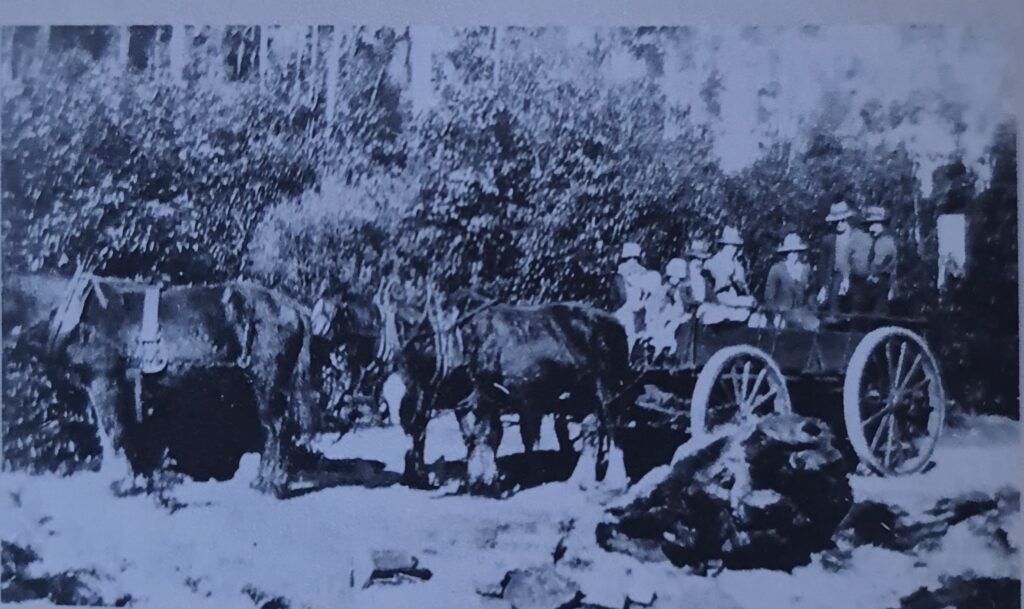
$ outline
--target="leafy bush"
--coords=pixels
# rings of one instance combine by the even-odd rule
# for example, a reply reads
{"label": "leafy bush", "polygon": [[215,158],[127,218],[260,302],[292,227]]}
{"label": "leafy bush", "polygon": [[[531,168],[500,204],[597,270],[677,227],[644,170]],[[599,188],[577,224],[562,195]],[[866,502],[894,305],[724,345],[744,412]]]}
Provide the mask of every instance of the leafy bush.
{"label": "leafy bush", "polygon": [[[746,237],[751,284],[759,293],[779,240],[789,231],[798,231],[816,249],[829,225],[822,221],[829,205],[842,198],[855,205],[886,204],[901,246],[900,285],[906,313],[928,314],[946,334],[932,333],[954,395],[968,403],[1016,415],[1016,340],[1003,328],[1015,326],[1016,256],[1014,143],[1010,126],[991,152],[1002,163],[986,193],[960,192],[971,211],[975,249],[967,282],[941,299],[934,286],[936,209],[945,195],[923,198],[912,155],[903,146],[870,146],[820,125],[795,139],[774,138],[750,166],[727,174],[714,152],[714,133],[694,108],[671,102],[656,77],[665,67],[655,39],[681,32],[618,30],[566,45],[561,33],[543,29],[473,28],[457,32],[443,64],[431,66],[437,102],[414,110],[412,85],[391,77],[411,61],[398,50],[409,37],[389,28],[330,32],[342,51],[338,83],[329,103],[321,80],[324,55],[279,56],[257,79],[204,76],[199,56],[179,84],[158,69],[134,71],[74,50],[44,55],[44,70],[22,76],[3,92],[3,258],[6,270],[72,272],[79,263],[104,275],[164,275],[177,282],[249,277],[310,304],[326,280],[340,279],[356,292],[372,293],[385,273],[431,278],[447,290],[468,285],[508,301],[580,300],[604,307],[622,242],[638,241],[645,247],[647,266],[661,269],[694,238],[713,239],[724,224],[736,225]],[[626,48],[644,72],[616,81],[602,64],[615,44]],[[694,102],[713,112],[721,86],[711,78]]]}
{"label": "leafy bush", "polygon": [[33,473],[48,472],[67,474],[83,469],[94,470],[99,466],[101,454],[95,419],[88,405],[88,398],[68,367],[44,358],[41,343],[29,335],[23,335],[17,344],[5,346],[4,357],[2,435],[3,441],[3,466],[5,470],[25,470]]}

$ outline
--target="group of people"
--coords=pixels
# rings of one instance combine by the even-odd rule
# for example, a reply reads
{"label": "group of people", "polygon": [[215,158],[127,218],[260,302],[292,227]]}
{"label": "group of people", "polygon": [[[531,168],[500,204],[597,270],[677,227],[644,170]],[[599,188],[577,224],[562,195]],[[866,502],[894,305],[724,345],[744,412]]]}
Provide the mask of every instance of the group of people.
{"label": "group of people", "polygon": [[[770,267],[760,303],[750,288],[743,254],[744,240],[736,227],[725,227],[718,239],[719,249],[712,254],[706,240],[694,240],[681,257],[668,260],[663,274],[644,267],[639,243],[624,243],[614,285],[616,316],[626,329],[631,346],[648,345],[655,354],[675,352],[677,327],[694,318],[699,324],[712,325],[729,323],[763,327],[767,325],[815,330],[820,327],[822,317],[835,318],[850,314],[885,316],[895,295],[897,249],[895,239],[888,229],[889,217],[884,207],[868,206],[860,217],[865,228],[856,226],[859,214],[844,201],[832,205],[825,220],[833,227],[821,246],[819,262],[813,269],[807,260],[808,246],[797,233],[786,234],[776,251],[780,259]],[[816,294],[811,294],[812,284],[818,287]]]}

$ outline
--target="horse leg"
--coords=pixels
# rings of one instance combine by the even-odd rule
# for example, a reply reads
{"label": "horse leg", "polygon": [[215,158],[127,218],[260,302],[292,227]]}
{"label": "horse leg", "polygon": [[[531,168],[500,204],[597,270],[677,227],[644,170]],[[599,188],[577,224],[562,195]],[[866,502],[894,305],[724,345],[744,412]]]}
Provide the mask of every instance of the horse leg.
{"label": "horse leg", "polygon": [[87,390],[91,406],[94,411],[102,453],[100,471],[104,477],[111,479],[112,485],[120,492],[125,492],[136,485],[135,480],[136,474],[126,453],[127,428],[128,423],[121,414],[122,404],[126,397],[116,376],[111,374],[98,376],[89,383]]}
{"label": "horse leg", "polygon": [[570,436],[569,429],[569,418],[565,415],[555,415],[555,432],[559,447],[559,451],[564,454],[575,454],[575,448]]}
{"label": "horse leg", "polygon": [[477,398],[469,400],[469,406],[456,411],[457,416],[467,449],[467,474],[466,487],[470,494],[492,495],[497,493],[498,473],[496,459],[496,454],[503,430],[498,409],[485,406],[486,402]]}
{"label": "horse leg", "polygon": [[418,389],[409,389],[401,396],[399,419],[403,429],[410,438],[411,446],[405,455],[405,466],[401,480],[403,484],[412,488],[429,488],[425,464],[425,435],[430,416],[430,411],[425,402],[425,398],[422,391]]}
{"label": "horse leg", "polygon": [[530,454],[534,452],[540,439],[542,418],[536,410],[532,409],[528,411],[525,407],[519,410],[519,422],[520,434],[525,453]]}
{"label": "horse leg", "polygon": [[[591,385],[591,390],[585,394],[591,407],[586,410],[587,414],[582,424],[581,434],[583,447],[575,469],[570,479],[587,487],[587,479],[593,479],[611,488],[624,488],[627,481],[622,453],[614,441],[614,428],[612,418],[609,413],[609,394],[598,380]],[[582,470],[593,466],[593,478]]]}
{"label": "horse leg", "polygon": [[[299,330],[289,333],[280,352],[265,345],[258,351],[266,356],[260,361],[254,362],[250,370],[264,434],[264,442],[258,475],[252,484],[255,489],[282,497],[287,494],[290,460],[296,449],[296,440],[300,432],[297,413],[293,412],[298,404],[289,403],[294,395],[295,372],[300,363],[304,342],[303,332]],[[276,336],[266,337],[268,343],[276,341],[284,332],[280,330]],[[275,352],[277,357],[270,357]]]}
{"label": "horse leg", "polygon": [[260,463],[257,475],[251,484],[254,489],[280,497],[286,495],[288,478],[287,463],[287,455],[293,447],[293,438],[288,434],[293,433],[292,426],[284,420],[286,410],[282,405],[282,396],[275,394],[273,388],[264,387],[254,392],[258,403],[258,408],[263,434],[263,445],[260,455]]}
{"label": "horse leg", "polygon": [[597,405],[598,420],[597,433],[597,459],[595,471],[595,479],[610,488],[625,488],[628,484],[628,479],[625,468],[623,452],[615,441],[616,430],[615,421],[610,412],[611,406],[609,392],[605,390],[602,384],[598,381],[596,385],[595,397]]}

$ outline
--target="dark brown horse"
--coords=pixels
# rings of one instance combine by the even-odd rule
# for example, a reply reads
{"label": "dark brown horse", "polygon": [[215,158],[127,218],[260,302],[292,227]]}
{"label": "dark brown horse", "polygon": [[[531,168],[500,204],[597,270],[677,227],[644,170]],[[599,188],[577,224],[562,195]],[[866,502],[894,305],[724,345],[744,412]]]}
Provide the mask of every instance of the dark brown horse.
{"label": "dark brown horse", "polygon": [[[81,375],[99,422],[105,468],[118,461],[132,473],[140,473],[131,456],[140,453],[136,431],[147,413],[139,395],[144,382],[172,388],[195,382],[197,369],[207,371],[210,379],[238,373],[255,403],[263,434],[259,475],[252,485],[261,490],[283,496],[287,491],[289,464],[301,431],[313,427],[315,418],[308,364],[308,317],[300,306],[277,293],[246,283],[166,287],[160,292],[158,302],[159,343],[154,346],[163,362],[158,370],[147,370],[140,340],[147,285],[124,280],[80,278],[69,283],[66,299],[51,322],[51,350],[57,350]],[[218,389],[208,388],[216,399]]]}
{"label": "dark brown horse", "polygon": [[[471,492],[492,493],[497,489],[496,452],[502,437],[501,415],[517,414],[525,450],[532,452],[539,438],[542,417],[553,413],[561,451],[574,451],[568,427],[570,421],[580,422],[590,415],[597,419],[599,480],[617,418],[611,410],[629,372],[624,328],[610,315],[581,304],[555,304],[539,306],[516,306],[491,303],[467,291],[440,304],[441,299],[411,292],[372,308],[360,299],[337,300],[314,316],[314,326],[334,342],[367,341],[373,348],[352,348],[350,353],[361,353],[362,364],[376,373],[378,388],[389,371],[398,371],[406,388],[399,410],[400,424],[413,443],[406,455],[404,482],[412,486],[426,486],[424,451],[427,424],[436,411],[452,409],[457,416],[467,449],[468,488]],[[352,377],[360,375],[358,357],[350,360]],[[389,309],[393,312],[391,332],[384,317]]]}
{"label": "dark brown horse", "polygon": [[429,333],[409,341],[398,356],[398,365],[407,389],[400,410],[401,424],[413,443],[406,457],[405,476],[409,484],[422,484],[424,477],[424,450],[426,426],[433,412],[446,408],[455,411],[467,449],[469,492],[492,493],[497,489],[496,452],[502,438],[502,414],[517,414],[524,448],[531,452],[539,439],[542,417],[554,414],[560,451],[574,451],[567,426],[570,421],[582,422],[589,416],[596,417],[598,437],[597,478],[601,480],[618,418],[615,403],[629,372],[625,331],[611,315],[581,304],[552,304],[536,306],[482,305],[478,299],[462,297],[428,318]]}
{"label": "dark brown horse", "polygon": [[[320,412],[333,417],[346,412],[353,420],[339,419],[333,422],[343,433],[350,426],[363,404],[371,413],[380,414],[383,386],[391,370],[393,350],[396,346],[397,337],[393,331],[389,334],[385,327],[388,322],[386,309],[382,306],[382,295],[379,291],[375,298],[349,293],[321,297],[314,306],[311,316],[310,359],[313,382],[320,391]],[[328,387],[328,375],[333,383]]]}

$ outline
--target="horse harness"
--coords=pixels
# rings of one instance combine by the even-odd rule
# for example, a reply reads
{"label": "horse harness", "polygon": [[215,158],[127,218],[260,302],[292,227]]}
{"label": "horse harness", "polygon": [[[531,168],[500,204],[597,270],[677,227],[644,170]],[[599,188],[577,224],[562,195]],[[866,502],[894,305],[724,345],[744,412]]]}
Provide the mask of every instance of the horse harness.
{"label": "horse harness", "polygon": [[[160,285],[150,285],[145,287],[142,315],[134,351],[128,358],[127,375],[133,384],[135,419],[141,421],[144,414],[142,394],[143,381],[145,377],[163,372],[167,368],[169,361],[160,328],[160,301],[162,289]],[[79,272],[72,279],[63,302],[57,309],[51,323],[48,345],[52,348],[60,338],[67,335],[80,324],[86,303],[90,295],[95,295],[101,307],[107,309],[108,301],[102,290],[99,277],[92,274]],[[241,352],[233,366],[248,366],[255,337],[255,324],[251,318],[245,321],[245,334],[241,341]],[[236,305],[232,298],[235,293],[230,287],[226,287],[222,301],[226,306]],[[235,317],[246,317],[234,306],[229,314]]]}

